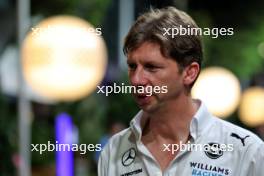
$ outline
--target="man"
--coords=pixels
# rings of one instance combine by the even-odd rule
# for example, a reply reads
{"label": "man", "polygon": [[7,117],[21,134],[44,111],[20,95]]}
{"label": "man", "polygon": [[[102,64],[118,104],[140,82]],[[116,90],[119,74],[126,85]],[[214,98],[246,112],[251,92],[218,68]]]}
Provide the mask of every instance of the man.
{"label": "man", "polygon": [[[152,10],[140,16],[130,30],[125,40],[124,51],[127,56],[128,70],[131,85],[136,86],[150,86],[154,87],[159,86],[167,86],[167,93],[155,93],[151,96],[141,93],[135,93],[135,99],[137,103],[142,110],[132,120],[129,128],[113,136],[102,152],[99,160],[98,171],[99,176],[128,176],[132,175],[145,176],[197,176],[259,176],[263,175],[264,171],[261,166],[264,160],[264,144],[258,137],[248,131],[212,116],[201,101],[192,99],[190,94],[191,88],[197,78],[200,71],[202,58],[202,47],[201,40],[199,35],[178,35],[171,38],[169,31],[182,27],[197,28],[195,22],[185,13],[172,7],[167,8]],[[202,150],[180,150],[178,146],[185,144],[193,145],[204,144]]]}

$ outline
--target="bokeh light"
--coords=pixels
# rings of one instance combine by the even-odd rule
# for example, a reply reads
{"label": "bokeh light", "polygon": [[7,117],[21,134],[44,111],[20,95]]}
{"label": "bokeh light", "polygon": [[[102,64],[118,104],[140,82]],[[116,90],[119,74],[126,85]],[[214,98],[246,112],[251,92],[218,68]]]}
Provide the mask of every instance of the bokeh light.
{"label": "bokeh light", "polygon": [[104,76],[107,63],[107,55],[105,43],[100,35],[102,33],[96,29],[89,23],[79,18],[70,16],[56,16],[44,20],[34,27],[29,34],[25,38],[22,50],[22,65],[25,79],[33,89],[41,95],[59,101],[74,101],[86,96],[93,91],[103,78]]}
{"label": "bokeh light", "polygon": [[233,73],[228,70],[224,68],[218,67],[210,67],[201,71],[200,75],[197,80],[192,90],[192,94],[193,98],[197,98],[202,100],[206,105],[211,113],[219,117],[223,118],[227,117],[233,113],[236,109],[239,103],[241,94],[241,90],[239,81]]}
{"label": "bokeh light", "polygon": [[264,88],[258,87],[253,87],[244,91],[241,102],[239,110],[239,116],[242,122],[247,125],[253,127],[264,124]]}

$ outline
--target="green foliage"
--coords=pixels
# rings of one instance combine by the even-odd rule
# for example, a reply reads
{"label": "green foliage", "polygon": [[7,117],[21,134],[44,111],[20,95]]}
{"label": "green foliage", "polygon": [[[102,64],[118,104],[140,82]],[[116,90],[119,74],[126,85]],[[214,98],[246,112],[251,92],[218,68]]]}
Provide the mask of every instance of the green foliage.
{"label": "green foliage", "polygon": [[[110,102],[107,110],[108,116],[112,118],[113,120],[123,122],[123,123],[128,125],[131,120],[139,110],[131,94],[112,94],[108,97],[108,101]],[[122,76],[121,76],[119,80],[116,81],[117,84],[120,85],[123,83],[125,83],[125,85],[129,85],[127,74],[128,73],[121,73]]]}
{"label": "green foliage", "polygon": [[4,95],[0,95],[0,147],[0,167],[1,175],[5,176],[12,175],[14,174],[15,168],[13,163],[12,162],[12,157],[16,154],[16,150],[18,145],[18,141],[16,139],[18,138],[17,127],[16,110],[12,109],[12,108],[16,106],[9,106],[10,100],[6,99],[7,98],[2,96]]}
{"label": "green foliage", "polygon": [[214,65],[221,66],[227,68],[236,74],[239,78],[244,79],[249,79],[252,75],[261,70],[263,60],[259,55],[257,51],[258,44],[264,39],[262,35],[255,36],[256,32],[254,31],[235,31],[235,35],[233,36],[223,37],[216,39],[211,39],[215,42],[211,42],[209,58],[207,61],[206,65],[211,66],[209,65]]}
{"label": "green foliage", "polygon": [[[32,125],[32,144],[48,144],[48,141],[53,144],[55,143],[55,137],[54,128],[52,124],[48,123],[47,119],[39,120],[34,119]],[[31,151],[32,163],[34,165],[49,164],[50,162],[54,162],[55,158],[55,152],[46,151],[41,154],[40,153],[39,151],[33,151],[32,153]]]}
{"label": "green foliage", "polygon": [[[241,79],[245,80],[250,78],[254,74],[258,72],[263,68],[263,64],[264,60],[260,56],[258,52],[258,45],[264,41],[264,23],[259,21],[255,21],[254,25],[243,27],[245,26],[235,27],[233,36],[220,36],[220,34],[218,38],[213,38],[210,36],[203,36],[204,42],[205,59],[204,64],[206,66],[221,66],[226,68],[230,70],[237,76]],[[212,21],[209,16],[209,15],[204,12],[193,12],[196,16],[199,25],[202,28],[206,27],[213,28]],[[253,15],[250,17],[254,19]],[[259,15],[258,18],[262,18]],[[233,27],[232,25],[228,27]]]}
{"label": "green foliage", "polygon": [[85,19],[95,26],[100,25],[100,24],[111,1],[109,0],[48,0],[44,1],[34,1],[32,2],[32,6],[33,14],[40,14],[45,16],[45,17],[63,14],[78,16]]}

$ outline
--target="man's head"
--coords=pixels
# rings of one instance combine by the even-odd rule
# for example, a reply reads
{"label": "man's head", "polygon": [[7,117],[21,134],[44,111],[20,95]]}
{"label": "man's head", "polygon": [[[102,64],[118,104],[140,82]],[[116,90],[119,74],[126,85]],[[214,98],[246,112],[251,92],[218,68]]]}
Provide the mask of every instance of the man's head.
{"label": "man's head", "polygon": [[180,35],[176,36],[164,35],[167,29],[180,27],[189,28],[197,27],[194,21],[187,14],[172,7],[167,7],[169,8],[152,10],[140,16],[130,30],[126,38],[123,50],[127,57],[127,61],[129,68],[129,78],[132,86],[157,87],[167,86],[167,93],[154,93],[151,97],[146,97],[145,94],[135,94],[136,100],[141,108],[146,111],[152,111],[171,104],[170,102],[179,99],[180,96],[189,96],[190,90],[196,79],[199,73],[202,59],[202,48],[200,36],[194,35]]}
{"label": "man's head", "polygon": [[[166,7],[168,8],[150,10],[150,11],[144,14],[139,17],[131,28],[128,34],[125,39],[123,50],[126,56],[127,55],[132,52],[145,42],[152,42],[158,44],[160,48],[162,55],[167,58],[171,58],[175,60],[179,66],[180,70],[181,71],[189,65],[194,62],[198,63],[201,69],[202,57],[203,58],[201,37],[198,35],[178,35],[174,36],[168,35],[167,30],[171,32],[173,28],[198,28],[198,27],[192,18],[184,12],[177,9],[173,7]],[[195,81],[187,87],[190,90],[193,85]]]}

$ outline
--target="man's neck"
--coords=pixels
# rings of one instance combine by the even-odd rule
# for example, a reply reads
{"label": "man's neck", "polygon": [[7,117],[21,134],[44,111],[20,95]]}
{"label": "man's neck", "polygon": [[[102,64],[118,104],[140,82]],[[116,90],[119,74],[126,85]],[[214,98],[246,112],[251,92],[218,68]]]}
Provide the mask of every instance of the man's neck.
{"label": "man's neck", "polygon": [[179,141],[186,142],[189,136],[190,126],[191,121],[199,106],[198,102],[196,103],[189,97],[183,97],[185,96],[177,98],[179,99],[170,102],[166,105],[159,110],[152,113],[148,113],[144,112],[143,118],[147,121],[143,129],[143,136],[150,140],[157,140],[161,142],[169,141],[174,142],[181,142]]}

